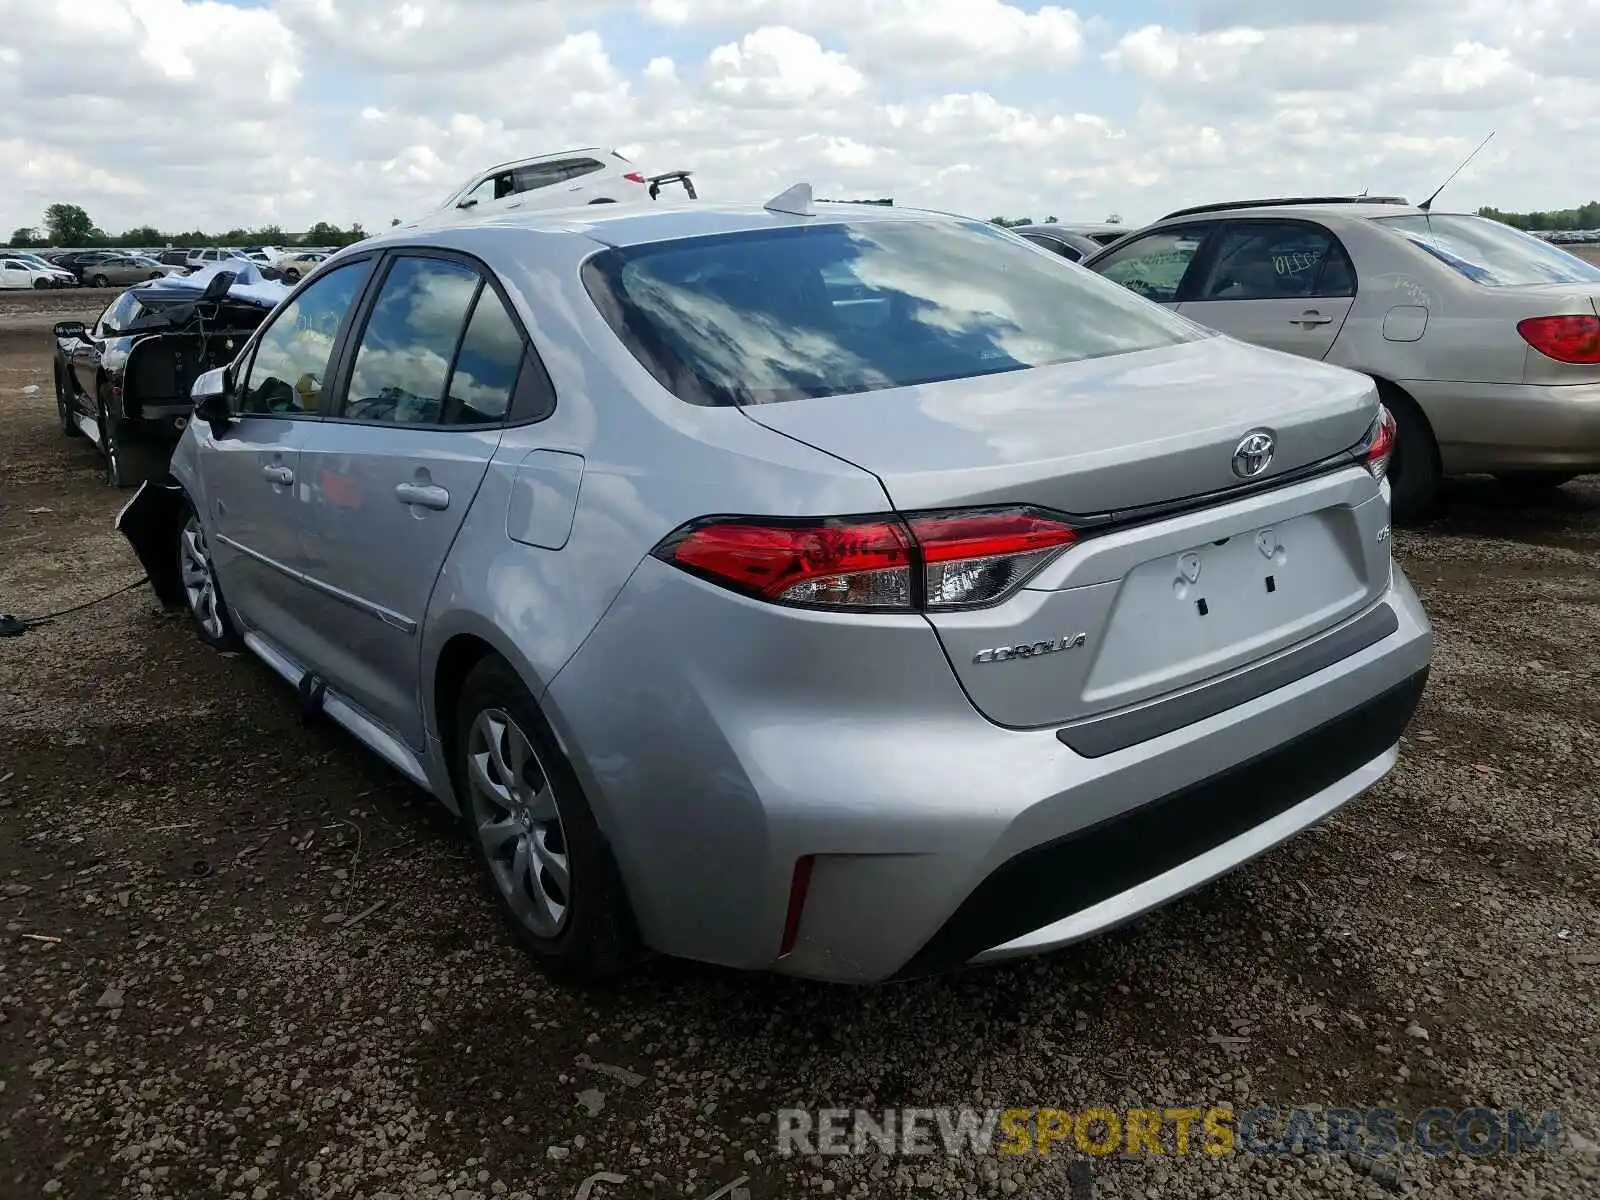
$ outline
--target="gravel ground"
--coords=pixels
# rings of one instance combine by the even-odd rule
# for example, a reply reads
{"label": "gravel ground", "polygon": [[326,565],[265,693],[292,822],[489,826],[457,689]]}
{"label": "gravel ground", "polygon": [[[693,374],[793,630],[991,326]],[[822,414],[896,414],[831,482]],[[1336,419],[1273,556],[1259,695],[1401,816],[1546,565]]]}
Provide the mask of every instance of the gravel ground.
{"label": "gravel ground", "polygon": [[[1438,626],[1434,679],[1390,779],[1327,824],[1162,913],[1067,953],[910,985],[853,991],[671,962],[654,962],[613,988],[584,992],[548,984],[505,937],[443,812],[335,730],[301,725],[290,692],[250,657],[211,654],[140,588],[0,645],[0,1196],[571,1198],[596,1171],[626,1178],[591,1195],[709,1197],[744,1176],[751,1198],[826,1194],[1063,1197],[1592,1197],[1600,1193],[1600,893],[1600,712],[1596,706],[1600,480],[1526,503],[1484,479],[1453,485],[1449,513],[1429,528],[1399,535],[1397,549]],[[1252,1104],[1560,1109],[1570,1144],[1550,1157],[1400,1156],[1388,1187],[1344,1157],[1158,1156],[1098,1158],[1073,1182],[1068,1157],[779,1159],[772,1111],[788,1105],[1248,1106]],[[139,574],[109,522],[126,496],[102,485],[93,449],[59,434],[42,339],[0,338],[0,609],[35,615],[96,598]]]}

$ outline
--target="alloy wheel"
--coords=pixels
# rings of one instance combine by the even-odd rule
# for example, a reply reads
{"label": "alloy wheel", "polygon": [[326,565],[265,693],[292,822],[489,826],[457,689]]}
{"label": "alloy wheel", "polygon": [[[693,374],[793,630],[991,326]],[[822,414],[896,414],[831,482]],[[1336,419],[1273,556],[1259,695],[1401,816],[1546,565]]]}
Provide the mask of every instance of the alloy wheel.
{"label": "alloy wheel", "polygon": [[571,904],[571,865],[566,837],[552,781],[526,734],[505,710],[486,707],[472,722],[467,745],[467,773],[472,795],[472,824],[486,856],[493,881],[519,922],[538,938],[557,937],[567,925]]}
{"label": "alloy wheel", "polygon": [[218,595],[207,543],[197,515],[191,512],[180,534],[180,573],[187,602],[196,620],[209,637],[220,640],[224,637],[224,626],[218,602]]}

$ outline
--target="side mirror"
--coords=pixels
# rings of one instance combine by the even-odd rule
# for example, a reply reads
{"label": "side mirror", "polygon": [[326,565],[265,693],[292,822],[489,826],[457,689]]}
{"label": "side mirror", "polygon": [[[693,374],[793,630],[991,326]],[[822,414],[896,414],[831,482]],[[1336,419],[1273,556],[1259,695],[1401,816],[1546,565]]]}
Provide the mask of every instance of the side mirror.
{"label": "side mirror", "polygon": [[54,336],[59,339],[74,339],[83,340],[87,338],[87,327],[83,321],[59,321],[54,326]]}
{"label": "side mirror", "polygon": [[459,202],[456,206],[459,209],[468,209],[478,204],[477,198],[468,198]]}
{"label": "side mirror", "polygon": [[191,392],[195,416],[210,425],[214,436],[220,437],[233,419],[229,397],[231,392],[231,384],[228,367],[221,367],[201,374],[192,385]]}

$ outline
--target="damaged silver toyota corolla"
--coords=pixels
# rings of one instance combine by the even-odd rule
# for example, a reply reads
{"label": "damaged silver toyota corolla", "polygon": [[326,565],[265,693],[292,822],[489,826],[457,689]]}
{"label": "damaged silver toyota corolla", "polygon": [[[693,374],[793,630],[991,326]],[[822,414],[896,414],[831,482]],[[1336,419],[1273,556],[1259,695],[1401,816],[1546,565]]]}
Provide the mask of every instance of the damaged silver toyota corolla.
{"label": "damaged silver toyota corolla", "polygon": [[1386,775],[1426,681],[1433,635],[1417,597],[1390,556],[1387,469],[1395,429],[1367,377],[1217,336],[991,224],[900,209],[814,204],[803,186],[760,206],[601,208],[509,215],[380,235],[336,255],[275,312],[228,367],[205,376],[168,480],[144,489],[118,519],[166,602],[187,608],[209,645],[245,644],[322,712],[458,814],[514,932],[541,961],[583,977],[618,970],[642,950],[855,983],[899,978],[1067,945],[1174,899],[1333,813]]}

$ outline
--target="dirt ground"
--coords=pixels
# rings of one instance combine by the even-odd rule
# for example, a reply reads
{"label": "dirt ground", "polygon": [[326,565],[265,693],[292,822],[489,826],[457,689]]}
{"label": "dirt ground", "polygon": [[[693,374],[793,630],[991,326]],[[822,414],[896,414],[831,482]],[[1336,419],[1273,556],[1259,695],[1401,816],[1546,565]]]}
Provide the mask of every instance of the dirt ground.
{"label": "dirt ground", "polygon": [[[334,728],[303,726],[290,691],[250,656],[212,654],[140,587],[0,645],[0,1197],[572,1197],[601,1170],[624,1181],[591,1183],[591,1197],[693,1196],[782,1196],[1259,1197],[1592,1197],[1600,1193],[1600,652],[1600,479],[1530,500],[1474,478],[1451,486],[1447,513],[1429,527],[1397,535],[1397,552],[1437,624],[1433,679],[1393,775],[1333,820],[1189,899],[1117,933],[1045,958],[906,985],[855,991],[659,960],[614,987],[585,992],[548,983],[503,933],[443,812]],[[984,1106],[1389,1106],[1411,1116],[1430,1106],[1560,1110],[1565,1144],[1550,1156],[1395,1155],[1375,1168],[1344,1156],[1189,1155],[783,1159],[776,1154],[777,1107]],[[58,429],[44,334],[0,330],[0,610],[36,616],[95,599],[140,576],[110,521],[127,496],[104,485],[93,448]]]}

